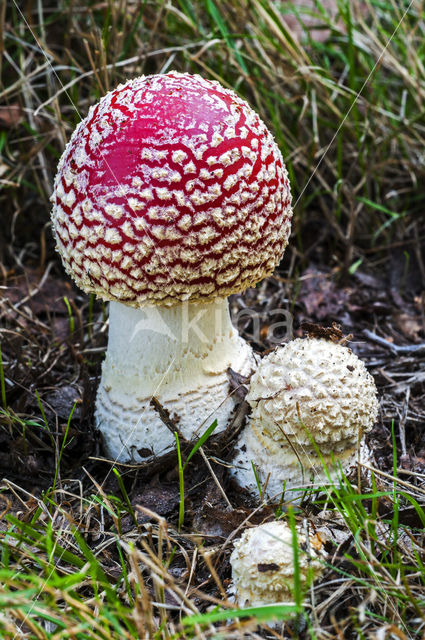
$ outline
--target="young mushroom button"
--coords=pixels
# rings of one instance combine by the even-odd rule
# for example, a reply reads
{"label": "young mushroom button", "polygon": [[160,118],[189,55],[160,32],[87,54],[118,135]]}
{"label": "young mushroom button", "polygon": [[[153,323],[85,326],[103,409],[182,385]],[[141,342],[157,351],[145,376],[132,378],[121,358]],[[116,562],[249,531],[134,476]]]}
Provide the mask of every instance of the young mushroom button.
{"label": "young mushroom button", "polygon": [[96,423],[103,434],[107,453],[115,459],[140,461],[152,453],[159,454],[173,447],[174,437],[149,402],[154,395],[176,421],[179,432],[187,439],[201,433],[217,417],[219,430],[224,429],[235,406],[228,390],[227,368],[248,374],[256,363],[250,347],[239,337],[230,320],[226,298],[229,294],[243,291],[271,273],[281,257],[290,234],[291,199],[286,169],[275,141],[258,115],[235,93],[201,77],[173,72],[163,75],[135,78],[106,95],[77,127],[59,163],[52,200],[54,234],[66,270],[83,290],[110,302],[109,342],[96,404]]}
{"label": "young mushroom button", "polygon": [[263,359],[251,379],[247,400],[252,409],[249,423],[238,440],[232,473],[240,485],[258,495],[257,483],[252,468],[253,461],[261,485],[267,484],[265,492],[267,496],[279,500],[286,486],[286,500],[297,500],[304,492],[295,488],[308,487],[313,479],[318,485],[328,483],[330,477],[337,478],[339,465],[347,471],[360,457],[363,461],[370,455],[362,436],[372,429],[378,414],[377,390],[372,376],[368,373],[364,364],[349,348],[325,339],[307,338],[293,340],[283,347],[279,347]]}
{"label": "young mushroom button", "polygon": [[[294,599],[295,570],[294,563],[294,541],[292,531],[288,524],[282,521],[273,521],[245,530],[240,539],[236,540],[234,544],[234,549],[230,557],[230,562],[232,569],[232,589],[234,593],[236,603],[242,608],[268,605],[276,603],[291,603]],[[305,535],[295,528],[298,551],[298,564],[299,570],[298,579],[304,589],[309,579],[318,578],[322,572],[321,556],[325,555],[319,539],[315,540],[313,536],[309,536],[308,543]]]}

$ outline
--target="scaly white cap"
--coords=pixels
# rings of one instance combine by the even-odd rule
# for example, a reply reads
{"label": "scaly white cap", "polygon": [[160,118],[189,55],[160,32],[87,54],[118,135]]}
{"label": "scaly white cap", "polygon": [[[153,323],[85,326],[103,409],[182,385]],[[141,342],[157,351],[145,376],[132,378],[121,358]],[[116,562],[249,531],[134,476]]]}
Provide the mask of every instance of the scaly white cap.
{"label": "scaly white cap", "polygon": [[[270,497],[281,492],[285,481],[287,488],[308,485],[312,478],[319,482],[327,482],[327,477],[311,437],[320,450],[324,462],[331,470],[335,461],[347,469],[355,462],[358,450],[359,438],[371,430],[377,418],[379,405],[375,383],[362,361],[347,347],[324,339],[308,338],[293,340],[284,347],[279,347],[263,359],[251,379],[247,400],[253,409],[249,424],[241,435],[237,445],[233,473],[240,484],[255,493],[257,489],[251,465],[252,459],[262,483],[269,477],[266,493]],[[361,449],[361,459],[367,458],[367,449],[363,443]],[[288,498],[296,495],[289,493]]]}
{"label": "scaly white cap", "polygon": [[[258,606],[280,602],[284,603],[293,602],[294,574],[294,554],[292,529],[283,521],[273,521],[245,530],[240,539],[235,541],[234,548],[230,558],[235,599],[240,607]],[[320,561],[321,550],[317,549],[318,543],[311,538],[308,546],[305,535],[297,529],[297,539],[301,584],[305,586],[310,571],[315,577],[319,576],[322,570],[322,565]]]}

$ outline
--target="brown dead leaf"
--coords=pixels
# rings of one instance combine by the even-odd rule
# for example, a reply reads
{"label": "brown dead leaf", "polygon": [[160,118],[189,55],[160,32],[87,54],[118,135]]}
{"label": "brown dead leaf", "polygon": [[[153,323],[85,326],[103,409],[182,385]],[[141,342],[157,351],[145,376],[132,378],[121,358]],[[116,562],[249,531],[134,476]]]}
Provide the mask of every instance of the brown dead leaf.
{"label": "brown dead leaf", "polygon": [[396,326],[409,341],[414,342],[420,342],[421,338],[419,334],[423,332],[423,327],[421,322],[417,318],[406,313],[399,313],[394,315],[394,321]]}
{"label": "brown dead leaf", "polygon": [[342,309],[346,306],[349,296],[349,291],[339,288],[327,274],[308,269],[305,273],[305,279],[303,280],[299,296],[299,300],[303,303],[307,314],[310,318],[314,318],[318,320],[323,320],[326,318],[339,316]]}
{"label": "brown dead leaf", "polygon": [[[318,14],[314,16],[314,12],[317,8],[314,0],[305,0],[302,4],[303,8],[307,9],[310,13],[304,12],[300,16],[302,24],[296,16],[290,13],[284,14],[283,17],[290,30],[292,35],[299,39],[303,37],[305,29],[309,31],[312,38],[318,42],[324,42],[330,37],[330,29],[323,29],[323,21]],[[322,6],[329,14],[333,19],[337,16],[338,10],[337,4],[335,0],[322,0]],[[340,21],[338,26],[342,27],[342,21]]]}
{"label": "brown dead leaf", "polygon": [[68,281],[49,276],[43,280],[43,275],[40,270],[27,268],[24,275],[18,275],[7,281],[7,289],[0,291],[0,297],[8,298],[11,303],[15,304],[22,301],[23,298],[28,298],[28,305],[34,314],[38,316],[47,312],[62,315],[68,317],[68,312],[66,306],[63,300],[65,296],[71,300],[75,299],[75,293],[71,285]]}
{"label": "brown dead leaf", "polygon": [[5,128],[10,128],[16,126],[20,123],[23,118],[23,111],[21,107],[18,103],[14,103],[9,105],[4,106],[0,106],[0,127]]}
{"label": "brown dead leaf", "polygon": [[324,532],[317,531],[311,538],[310,541],[312,547],[317,551],[321,551],[326,543],[327,542],[327,538]]}
{"label": "brown dead leaf", "polygon": [[323,327],[317,324],[305,321],[301,322],[301,329],[306,332],[307,336],[310,338],[321,338],[337,343],[342,343],[347,341],[351,339],[353,335],[346,336],[342,333],[340,324],[333,322],[331,327]]}

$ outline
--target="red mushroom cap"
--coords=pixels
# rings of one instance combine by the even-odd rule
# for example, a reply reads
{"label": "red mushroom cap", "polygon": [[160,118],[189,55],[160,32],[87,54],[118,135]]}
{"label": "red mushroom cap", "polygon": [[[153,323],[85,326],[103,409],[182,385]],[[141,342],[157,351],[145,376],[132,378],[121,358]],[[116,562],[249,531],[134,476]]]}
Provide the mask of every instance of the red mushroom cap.
{"label": "red mushroom cap", "polygon": [[172,72],[167,74],[136,78],[108,93],[76,128],[59,163],[52,200],[54,204],[52,216],[58,249],[67,271],[84,291],[96,293],[99,297],[139,307],[149,304],[173,305],[183,300],[198,301],[224,297],[252,286],[271,273],[280,259],[290,234],[291,198],[286,168],[273,137],[257,114],[233,92],[212,81],[196,76]]}

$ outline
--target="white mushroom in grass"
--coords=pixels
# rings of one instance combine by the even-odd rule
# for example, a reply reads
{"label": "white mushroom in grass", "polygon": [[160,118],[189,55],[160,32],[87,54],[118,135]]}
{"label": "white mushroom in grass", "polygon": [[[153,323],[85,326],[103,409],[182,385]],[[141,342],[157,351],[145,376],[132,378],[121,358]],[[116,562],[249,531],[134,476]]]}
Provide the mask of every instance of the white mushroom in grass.
{"label": "white mushroom in grass", "polygon": [[140,461],[152,454],[161,454],[174,446],[174,437],[149,402],[154,395],[177,422],[177,429],[187,440],[200,434],[217,418],[219,431],[225,428],[235,405],[229,394],[227,368],[248,375],[256,363],[250,346],[240,337],[231,323],[226,296],[247,289],[271,273],[281,257],[290,233],[291,199],[286,169],[275,141],[258,115],[232,91],[201,77],[173,72],[162,75],[135,78],[107,94],[77,127],[59,163],[53,196],[53,225],[57,246],[67,271],[82,289],[110,302],[109,342],[96,403],[96,424],[103,434],[107,453],[118,460]]}
{"label": "white mushroom in grass", "polygon": [[[236,540],[234,544],[234,549],[230,557],[230,562],[232,569],[232,589],[234,593],[235,600],[239,607],[252,607],[278,603],[286,604],[294,602],[294,543],[292,530],[288,524],[280,520],[267,523],[245,530],[240,539]],[[308,542],[305,534],[297,528],[296,533],[298,552],[299,576],[301,587],[305,589],[310,579],[319,577],[323,569],[323,562],[320,558],[324,555],[320,539],[310,535]]]}
{"label": "white mushroom in grass", "polygon": [[239,484],[258,496],[257,482],[252,467],[253,462],[261,486],[266,485],[265,496],[279,498],[286,486],[286,500],[297,500],[304,492],[289,490],[316,484],[327,484],[328,478],[327,469],[331,478],[336,478],[339,465],[346,471],[359,459],[367,459],[368,451],[362,437],[373,428],[378,412],[378,403],[375,383],[362,361],[346,346],[320,338],[295,339],[283,347],[279,347],[262,359],[251,379],[247,400],[253,410],[248,424],[237,442],[232,472]]}

